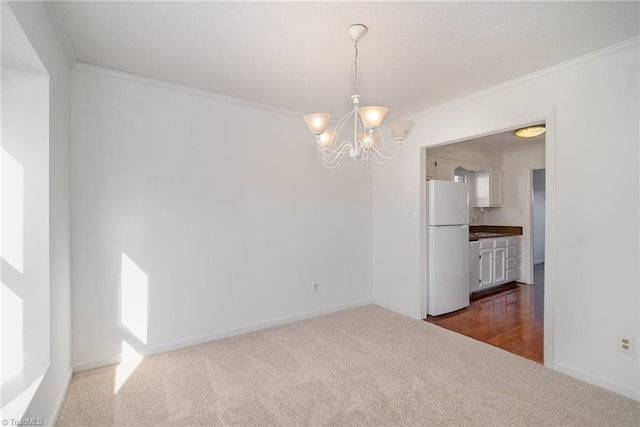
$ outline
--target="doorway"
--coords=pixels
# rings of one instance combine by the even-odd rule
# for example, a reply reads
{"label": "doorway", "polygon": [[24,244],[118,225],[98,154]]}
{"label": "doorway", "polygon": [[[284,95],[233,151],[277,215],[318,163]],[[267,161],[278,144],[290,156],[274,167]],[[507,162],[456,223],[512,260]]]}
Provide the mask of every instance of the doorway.
{"label": "doorway", "polygon": [[[502,151],[505,162],[514,162],[504,168],[503,181],[505,196],[501,206],[478,212],[470,211],[470,224],[489,225],[523,225],[521,275],[517,281],[472,296],[470,307],[458,312],[432,318],[426,320],[539,362],[551,366],[551,316],[549,291],[545,299],[545,287],[549,290],[550,280],[545,283],[545,259],[548,255],[544,244],[553,228],[547,230],[545,221],[546,201],[545,193],[546,169],[550,168],[555,160],[548,143],[554,140],[546,135],[536,141],[529,141],[518,146],[505,140],[518,125],[508,130],[475,138],[463,140],[424,150],[422,155],[447,161],[456,156],[456,146],[466,147],[466,155],[461,163],[454,159],[453,166],[467,164],[475,168],[474,162],[486,164],[496,151]],[[480,148],[488,150],[471,157],[471,149],[478,141]],[[492,165],[498,168],[502,165]]]}

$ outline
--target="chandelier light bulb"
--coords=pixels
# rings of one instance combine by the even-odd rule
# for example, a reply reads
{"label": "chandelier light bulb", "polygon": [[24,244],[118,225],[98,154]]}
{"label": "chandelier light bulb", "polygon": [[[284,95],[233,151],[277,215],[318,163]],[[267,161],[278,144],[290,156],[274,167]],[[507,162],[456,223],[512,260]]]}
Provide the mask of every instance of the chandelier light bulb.
{"label": "chandelier light bulb", "polygon": [[330,118],[330,114],[324,113],[314,113],[303,116],[303,119],[312,133],[316,135],[321,135],[326,129],[328,125]]}
{"label": "chandelier light bulb", "polygon": [[373,147],[375,147],[379,139],[379,137],[378,133],[371,133],[367,132],[362,134],[361,134],[359,139],[360,139],[362,146],[366,149],[370,149]]}
{"label": "chandelier light bulb", "polygon": [[325,148],[331,147],[333,144],[333,140],[335,135],[333,130],[329,129],[326,129],[319,137],[319,145]]}
{"label": "chandelier light bulb", "polygon": [[388,108],[380,106],[367,106],[358,108],[358,112],[365,128],[370,129],[378,128],[381,124],[384,117],[388,111]]}

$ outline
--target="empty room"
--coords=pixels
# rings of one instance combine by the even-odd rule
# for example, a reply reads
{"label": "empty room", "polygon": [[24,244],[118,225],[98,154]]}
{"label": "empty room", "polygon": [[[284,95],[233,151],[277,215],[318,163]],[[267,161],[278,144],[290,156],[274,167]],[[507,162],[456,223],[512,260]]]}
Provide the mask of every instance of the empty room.
{"label": "empty room", "polygon": [[637,425],[640,418],[640,102],[640,2],[488,2],[2,1],[1,6],[1,134],[2,422],[4,426],[237,425]]}

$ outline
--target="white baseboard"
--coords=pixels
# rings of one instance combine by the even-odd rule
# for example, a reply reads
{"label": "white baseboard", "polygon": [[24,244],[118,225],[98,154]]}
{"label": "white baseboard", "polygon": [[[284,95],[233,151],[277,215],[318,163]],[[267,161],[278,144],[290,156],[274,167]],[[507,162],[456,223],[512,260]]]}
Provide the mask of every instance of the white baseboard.
{"label": "white baseboard", "polygon": [[379,300],[374,300],[372,303],[381,307],[405,316],[415,319],[422,320],[421,316],[417,313],[411,311]]}
{"label": "white baseboard", "polygon": [[566,366],[556,362],[553,362],[553,370],[567,375],[580,380],[597,386],[624,396],[637,401],[640,401],[640,392],[618,384],[613,383],[609,381]]}
{"label": "white baseboard", "polygon": [[47,420],[52,420],[51,427],[56,425],[65,399],[67,394],[68,390],[73,374],[73,367],[69,365],[68,371],[66,375],[66,378],[63,392],[61,393],[56,402],[52,413]]}
{"label": "white baseboard", "polygon": [[[280,318],[270,321],[248,325],[238,328],[198,337],[174,342],[152,347],[147,347],[136,350],[144,357],[181,349],[208,342],[239,335],[284,324],[320,316],[344,310],[372,304],[374,302],[370,299],[366,299],[360,301],[334,306],[319,310]],[[86,361],[78,362],[73,365],[73,371],[75,373],[110,365],[120,363],[120,354],[116,354],[100,358]]]}

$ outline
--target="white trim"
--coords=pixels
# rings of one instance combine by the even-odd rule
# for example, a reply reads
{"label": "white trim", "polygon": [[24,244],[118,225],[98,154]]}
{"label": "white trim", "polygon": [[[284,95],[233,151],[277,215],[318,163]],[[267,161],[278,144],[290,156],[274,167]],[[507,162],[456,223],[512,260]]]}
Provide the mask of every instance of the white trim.
{"label": "white trim", "polygon": [[[534,214],[534,190],[533,175],[535,170],[546,170],[546,164],[544,163],[541,165],[531,165],[529,168],[529,184],[528,189],[529,193],[527,198],[528,202],[529,218],[529,265],[528,280],[527,284],[534,284],[534,265],[544,263],[544,258],[537,261],[534,260],[534,235],[535,231]],[[546,204],[545,206],[545,220],[546,218]]]}
{"label": "white trim", "polygon": [[373,300],[373,304],[402,315],[418,320],[423,320],[420,316],[413,312],[397,306],[378,300]]}
{"label": "white trim", "polygon": [[428,297],[428,262],[427,227],[427,191],[426,170],[427,166],[426,159],[426,147],[419,147],[420,165],[419,179],[420,181],[418,199],[420,202],[420,217],[418,234],[420,239],[419,258],[420,270],[419,274],[420,280],[420,318],[424,319],[427,317]]}
{"label": "white trim", "polygon": [[556,159],[556,140],[555,109],[551,109],[545,116],[546,133],[545,140],[545,159],[544,163],[545,171],[545,256],[544,280],[543,345],[543,356],[544,366],[551,369],[553,365],[554,321],[553,315],[554,311],[555,268],[556,226],[556,178],[557,174]]}
{"label": "white trim", "polygon": [[[598,50],[560,63],[538,71],[518,77],[480,91],[436,105],[430,108],[414,113],[407,115],[408,118],[416,117],[446,108],[478,98],[511,87],[527,83],[550,74],[588,62],[597,60],[631,49],[640,47],[640,36],[635,37]],[[435,147],[435,145],[430,145],[429,148]],[[479,134],[477,137],[484,136]]]}
{"label": "white trim", "polygon": [[[135,349],[144,357],[177,350],[225,338],[236,336],[293,322],[316,317],[340,311],[372,304],[371,298],[359,301],[335,306],[319,310],[276,319],[271,321],[251,324],[238,328],[198,337],[151,347]],[[120,363],[120,354],[113,355],[96,359],[74,363],[73,368],[73,372],[75,373],[110,365]]]}
{"label": "white trim", "polygon": [[119,71],[103,67],[78,62],[73,66],[72,71],[83,72],[94,72],[131,80],[146,84],[206,97],[225,102],[242,105],[252,108],[264,110],[276,113],[298,117],[303,117],[306,113],[260,103],[244,99],[219,94],[205,90],[177,84],[133,74]]}
{"label": "white trim", "polygon": [[640,392],[624,386],[617,384],[596,376],[591,375],[579,370],[571,368],[560,363],[554,362],[553,365],[553,369],[558,372],[562,373],[577,379],[605,389],[619,394],[634,400],[640,401]]}
{"label": "white trim", "polygon": [[43,1],[44,5],[46,9],[55,32],[62,46],[68,63],[71,68],[77,63],[77,59],[60,14],[55,1]]}
{"label": "white trim", "polygon": [[59,396],[54,406],[53,411],[50,415],[50,417],[44,420],[50,420],[52,421],[50,425],[54,426],[57,424],[59,416],[61,412],[63,404],[67,394],[69,386],[71,382],[73,374],[73,367],[69,366],[66,376],[65,386],[63,392]]}

